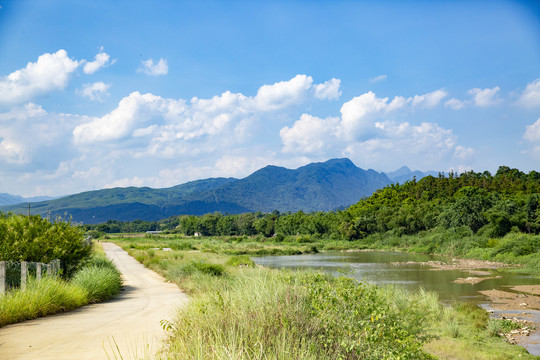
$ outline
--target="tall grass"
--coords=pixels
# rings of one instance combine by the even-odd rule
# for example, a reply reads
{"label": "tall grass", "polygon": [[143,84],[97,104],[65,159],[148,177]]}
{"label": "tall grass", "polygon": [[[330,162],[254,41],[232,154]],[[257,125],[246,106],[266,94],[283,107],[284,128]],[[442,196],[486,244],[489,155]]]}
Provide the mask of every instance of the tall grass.
{"label": "tall grass", "polygon": [[122,285],[120,273],[113,264],[113,263],[102,255],[103,256],[95,256],[93,260],[90,264],[86,266],[76,273],[71,282],[73,285],[78,286],[86,292],[87,303],[92,303],[104,301],[109,299],[119,293]]}
{"label": "tall grass", "polygon": [[388,301],[391,297],[387,291],[346,278],[336,278],[315,273],[280,272],[255,269],[242,272],[231,278],[214,283],[213,289],[207,293],[196,296],[179,316],[165,358],[186,359],[344,359],[388,359],[392,358],[431,359],[421,348],[425,327],[421,319],[424,314],[412,309],[410,301],[404,296],[400,299],[406,303],[406,307]]}
{"label": "tall grass", "polygon": [[68,283],[62,280],[54,278],[45,278],[40,281],[33,279],[29,279],[25,290],[17,290],[10,292],[0,297],[0,326],[57,313],[72,310],[87,303],[87,294],[84,288],[77,285]]}
{"label": "tall grass", "polygon": [[119,293],[121,286],[121,275],[115,267],[104,255],[96,254],[91,258],[89,262],[76,273],[71,281],[67,281],[57,278],[45,277],[40,281],[30,278],[25,289],[19,289],[11,291],[4,295],[0,295],[0,327],[10,324],[53,314],[72,310],[87,304],[106,300]]}

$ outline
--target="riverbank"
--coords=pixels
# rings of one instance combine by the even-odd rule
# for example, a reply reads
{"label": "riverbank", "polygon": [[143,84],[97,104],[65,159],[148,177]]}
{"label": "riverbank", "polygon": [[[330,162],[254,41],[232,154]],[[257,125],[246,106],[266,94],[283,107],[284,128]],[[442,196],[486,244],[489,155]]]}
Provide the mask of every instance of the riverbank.
{"label": "riverbank", "polygon": [[[535,358],[522,348],[509,345],[498,334],[518,326],[501,319],[490,319],[487,313],[476,306],[459,304],[450,307],[442,306],[434,294],[422,292],[409,293],[399,288],[384,288],[363,284],[358,285],[355,281],[309,273],[277,271],[255,268],[248,258],[230,254],[281,254],[293,251],[297,253],[339,248],[345,250],[354,246],[361,248],[363,244],[327,243],[250,243],[248,239],[210,239],[178,238],[153,236],[140,238],[112,238],[139,261],[177,284],[191,294],[192,300],[186,310],[181,312],[179,319],[169,324],[170,336],[164,358],[174,353],[179,358],[194,359],[206,357],[222,358],[233,353],[235,358],[290,358],[290,354],[299,359],[332,358],[346,355],[350,358],[362,358],[359,354],[369,352],[375,358],[394,358],[398,355],[411,358],[430,358],[431,354],[440,358],[481,359]],[[365,305],[354,312],[356,302]],[[358,348],[359,342],[368,348]],[[354,336],[366,336],[361,339]]]}

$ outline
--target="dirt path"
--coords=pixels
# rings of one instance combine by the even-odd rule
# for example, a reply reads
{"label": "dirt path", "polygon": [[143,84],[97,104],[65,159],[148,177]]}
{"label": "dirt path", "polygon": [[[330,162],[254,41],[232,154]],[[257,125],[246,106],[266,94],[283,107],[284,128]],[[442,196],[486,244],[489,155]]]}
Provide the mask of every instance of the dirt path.
{"label": "dirt path", "polygon": [[[111,301],[104,303],[87,306],[69,313],[42,318],[0,328],[0,359],[121,359],[149,358],[159,347],[159,339],[165,335],[159,322],[164,319],[171,320],[177,308],[187,302],[187,297],[174,284],[168,283],[160,276],[145,268],[119,247],[110,243],[103,243],[103,247],[108,257],[112,259],[123,274],[124,288],[120,296]],[[116,349],[116,344],[120,350],[121,358]]]}

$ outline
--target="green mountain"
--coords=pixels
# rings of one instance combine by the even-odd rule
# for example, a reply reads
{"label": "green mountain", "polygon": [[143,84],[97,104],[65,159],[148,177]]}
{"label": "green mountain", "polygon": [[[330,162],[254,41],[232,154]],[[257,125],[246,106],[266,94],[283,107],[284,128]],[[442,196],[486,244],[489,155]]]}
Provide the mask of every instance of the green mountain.
{"label": "green mountain", "polygon": [[[348,159],[333,159],[322,163],[313,163],[294,170],[273,166],[263,168],[243,179],[225,178],[215,178],[195,181],[165,189],[139,188],[135,187],[107,189],[80,193],[49,201],[32,203],[31,213],[38,213],[44,216],[72,216],[74,221],[85,223],[100,223],[109,220],[131,221],[136,220],[154,221],[172,216],[185,214],[198,215],[214,212],[234,214],[259,211],[268,212],[275,210],[282,212],[302,210],[306,212],[317,211],[325,211],[347,207],[392,182],[385,174],[358,168]],[[25,204],[1,207],[0,210],[24,213],[28,210]]]}
{"label": "green mountain", "polygon": [[216,200],[234,203],[255,211],[270,212],[277,210],[281,212],[302,210],[306,212],[319,211],[327,211],[349,206],[364,197],[369,196],[375,191],[383,187],[391,182],[387,176],[372,170],[364,170],[357,167],[348,159],[333,159],[322,163],[312,163],[294,170],[273,166],[268,166],[241,180],[229,183],[224,186],[213,191],[212,195]]}

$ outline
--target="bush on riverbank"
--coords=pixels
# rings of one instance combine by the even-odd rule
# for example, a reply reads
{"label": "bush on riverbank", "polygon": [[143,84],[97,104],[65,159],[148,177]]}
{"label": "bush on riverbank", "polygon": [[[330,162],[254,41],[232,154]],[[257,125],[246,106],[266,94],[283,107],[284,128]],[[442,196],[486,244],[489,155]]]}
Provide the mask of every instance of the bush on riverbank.
{"label": "bush on riverbank", "polygon": [[26,288],[10,291],[4,295],[0,295],[0,327],[10,324],[53,314],[69,311],[90,303],[104,301],[119,293],[121,285],[121,276],[113,263],[108,260],[103,255],[95,254],[86,265],[77,272],[71,281],[66,281],[62,279],[46,277],[39,281],[33,278],[29,279]]}

